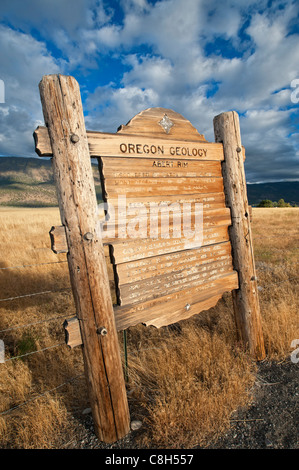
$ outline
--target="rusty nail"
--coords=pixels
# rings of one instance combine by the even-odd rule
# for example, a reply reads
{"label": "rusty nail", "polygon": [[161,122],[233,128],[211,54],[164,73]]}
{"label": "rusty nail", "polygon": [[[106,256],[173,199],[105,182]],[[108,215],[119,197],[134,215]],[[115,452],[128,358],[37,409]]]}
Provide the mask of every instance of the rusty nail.
{"label": "rusty nail", "polygon": [[236,151],[238,152],[238,153],[242,151],[241,147],[237,147]]}
{"label": "rusty nail", "polygon": [[75,134],[72,134],[70,138],[72,143],[77,143],[79,140],[79,136]]}
{"label": "rusty nail", "polygon": [[91,232],[87,232],[84,236],[84,239],[89,241],[93,239],[93,234]]}
{"label": "rusty nail", "polygon": [[99,334],[103,336],[106,336],[108,333],[107,329],[105,327],[101,327],[97,329],[97,334]]}

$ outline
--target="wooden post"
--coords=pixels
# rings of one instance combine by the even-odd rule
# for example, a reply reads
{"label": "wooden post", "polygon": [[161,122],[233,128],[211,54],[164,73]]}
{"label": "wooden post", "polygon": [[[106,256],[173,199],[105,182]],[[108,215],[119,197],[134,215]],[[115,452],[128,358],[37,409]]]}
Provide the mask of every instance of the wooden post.
{"label": "wooden post", "polygon": [[239,278],[239,289],[233,291],[233,303],[238,334],[243,343],[248,347],[253,357],[261,361],[265,356],[264,344],[261,323],[257,284],[252,242],[252,238],[243,159],[238,113],[234,112],[227,112],[214,117],[214,124],[215,142],[223,142],[224,158],[222,168],[226,201],[231,210],[232,224],[229,229],[231,242],[234,267],[238,272]]}
{"label": "wooden post", "polygon": [[97,203],[79,87],[77,82],[73,77],[57,75],[44,76],[39,86],[45,121],[48,128],[53,154],[53,166],[58,196],[61,219],[64,226],[68,245],[68,262],[72,287],[82,336],[85,371],[96,433],[99,439],[107,443],[112,443],[123,437],[129,432],[130,424],[128,405],[117,334],[101,235],[98,229]]}

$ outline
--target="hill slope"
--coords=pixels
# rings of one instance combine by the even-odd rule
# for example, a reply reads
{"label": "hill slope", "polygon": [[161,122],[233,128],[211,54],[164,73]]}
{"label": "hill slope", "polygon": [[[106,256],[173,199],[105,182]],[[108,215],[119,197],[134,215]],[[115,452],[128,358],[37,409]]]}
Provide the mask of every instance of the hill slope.
{"label": "hill slope", "polygon": [[[9,157],[0,157],[0,205],[5,206],[36,207],[50,207],[58,205],[51,163],[50,159],[27,158]],[[97,172],[97,166],[93,164],[97,194],[101,196],[100,181]]]}
{"label": "hill slope", "polygon": [[257,205],[260,201],[265,199],[269,199],[276,202],[280,199],[284,199],[288,203],[299,205],[299,180],[294,182],[275,182],[255,184],[248,184],[247,187],[248,200],[251,205]]}
{"label": "hill slope", "polygon": [[[57,199],[50,159],[27,158],[7,157],[0,157],[0,205],[5,206],[38,207],[42,207],[57,206]],[[287,202],[299,204],[299,181],[295,182],[279,182],[256,184],[248,184],[247,187],[249,204],[254,205],[258,204],[262,199],[269,199],[273,201],[277,201],[282,198]],[[100,201],[101,193],[100,182],[96,164],[93,165],[97,196]]]}

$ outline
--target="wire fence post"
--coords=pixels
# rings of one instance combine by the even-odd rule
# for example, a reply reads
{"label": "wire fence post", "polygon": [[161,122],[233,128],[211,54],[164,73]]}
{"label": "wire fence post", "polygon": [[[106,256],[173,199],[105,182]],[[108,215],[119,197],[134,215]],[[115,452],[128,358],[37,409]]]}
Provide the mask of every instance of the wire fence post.
{"label": "wire fence post", "polygon": [[[84,346],[83,351],[86,375],[96,434],[100,440],[109,443],[115,442],[126,435],[130,429],[130,419],[120,352],[103,246],[98,226],[97,202],[80,93],[79,85],[73,77],[58,75],[44,76],[39,86],[45,122],[48,128],[53,157],[52,161],[62,224],[64,225],[68,247],[68,262],[71,282]],[[101,334],[104,329],[107,334]]]}
{"label": "wire fence post", "polygon": [[232,291],[234,310],[238,334],[244,345],[248,347],[253,357],[258,360],[265,359],[265,350],[261,323],[257,281],[253,251],[252,238],[246,187],[245,174],[238,113],[232,111],[220,114],[214,118],[215,141],[223,143],[224,161],[222,165],[223,182],[227,205],[231,210],[232,224],[229,228],[234,268],[238,272],[239,282],[239,288]]}

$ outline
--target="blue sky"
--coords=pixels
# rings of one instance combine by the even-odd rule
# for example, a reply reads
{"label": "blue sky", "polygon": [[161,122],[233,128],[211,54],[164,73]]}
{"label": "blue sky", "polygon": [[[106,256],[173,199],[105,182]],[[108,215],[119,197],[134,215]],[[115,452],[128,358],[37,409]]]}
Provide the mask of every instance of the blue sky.
{"label": "blue sky", "polygon": [[232,109],[240,114],[242,142],[246,149],[246,174],[248,182],[299,180],[299,32],[299,2],[290,0],[282,1],[222,0],[116,0],[0,0],[0,78],[5,84],[5,102],[0,104],[0,155],[35,156],[32,134],[35,128],[43,123],[38,84],[43,75],[54,73],[73,75],[80,84],[87,129],[115,133],[119,125],[124,124],[141,110],[156,106],[170,108],[182,114],[210,141],[214,141],[213,128],[213,116]]}

